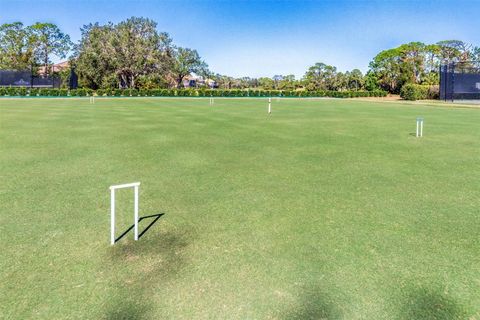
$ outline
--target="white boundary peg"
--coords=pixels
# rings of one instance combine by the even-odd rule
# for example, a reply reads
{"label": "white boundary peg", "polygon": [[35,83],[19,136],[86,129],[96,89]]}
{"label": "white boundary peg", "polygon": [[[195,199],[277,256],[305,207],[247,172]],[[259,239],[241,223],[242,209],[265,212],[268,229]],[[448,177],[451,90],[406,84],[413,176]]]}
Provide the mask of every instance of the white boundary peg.
{"label": "white boundary peg", "polygon": [[423,137],[423,118],[418,117],[416,120],[416,137]]}
{"label": "white boundary peg", "polygon": [[138,239],[138,224],[139,218],[138,214],[139,208],[139,190],[140,182],[134,182],[136,183],[131,183],[118,185],[114,185],[110,186],[111,196],[111,235],[110,239],[111,241],[111,245],[115,245],[115,192],[117,189],[130,188],[134,188],[134,240],[137,241]]}
{"label": "white boundary peg", "polygon": [[271,114],[271,96],[268,100],[268,114]]}

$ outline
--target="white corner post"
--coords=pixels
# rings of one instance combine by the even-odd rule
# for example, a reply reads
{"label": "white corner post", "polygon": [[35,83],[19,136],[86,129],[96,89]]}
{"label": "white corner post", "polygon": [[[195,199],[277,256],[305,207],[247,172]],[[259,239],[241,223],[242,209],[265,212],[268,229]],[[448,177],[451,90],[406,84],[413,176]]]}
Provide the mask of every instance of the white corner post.
{"label": "white corner post", "polygon": [[140,182],[136,182],[134,183],[124,184],[118,185],[114,185],[110,186],[111,196],[111,211],[110,209],[111,217],[111,233],[110,240],[112,246],[115,242],[115,192],[117,189],[130,188],[134,188],[134,240],[137,241],[138,239],[138,233],[139,211],[139,190]]}
{"label": "white corner post", "polygon": [[137,241],[138,239],[138,229],[139,213],[138,215],[139,207],[139,185],[135,185],[134,188],[134,240]]}
{"label": "white corner post", "polygon": [[416,121],[416,137],[422,137],[423,135],[423,118],[417,118]]}
{"label": "white corner post", "polygon": [[111,235],[110,240],[111,238],[111,244],[112,246],[115,242],[115,188],[114,190],[111,186],[110,188],[111,194]]}
{"label": "white corner post", "polygon": [[268,100],[268,112],[270,115],[271,111],[271,96]]}

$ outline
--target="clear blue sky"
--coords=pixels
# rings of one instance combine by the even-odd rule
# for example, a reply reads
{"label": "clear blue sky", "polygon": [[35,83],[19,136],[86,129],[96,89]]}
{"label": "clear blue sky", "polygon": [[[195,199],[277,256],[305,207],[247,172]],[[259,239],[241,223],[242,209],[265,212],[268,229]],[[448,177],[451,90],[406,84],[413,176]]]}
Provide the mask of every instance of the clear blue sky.
{"label": "clear blue sky", "polygon": [[352,1],[301,1],[297,0],[259,1],[185,0],[181,1],[123,0],[118,1],[92,0],[85,1],[57,0],[44,1],[0,0],[0,23],[18,21],[30,24],[39,21],[54,22],[76,42],[80,36],[80,27],[91,22],[117,22],[132,16],[148,17],[158,22],[158,29],[170,33],[175,44],[196,49],[214,72],[236,76],[272,76],[276,74],[294,74],[298,77],[302,76],[309,65],[319,62],[335,65],[341,71],[358,68],[366,72],[369,62],[379,51],[413,41],[432,43],[442,40],[458,39],[480,46],[480,24],[479,19],[480,1],[443,0],[407,1]]}

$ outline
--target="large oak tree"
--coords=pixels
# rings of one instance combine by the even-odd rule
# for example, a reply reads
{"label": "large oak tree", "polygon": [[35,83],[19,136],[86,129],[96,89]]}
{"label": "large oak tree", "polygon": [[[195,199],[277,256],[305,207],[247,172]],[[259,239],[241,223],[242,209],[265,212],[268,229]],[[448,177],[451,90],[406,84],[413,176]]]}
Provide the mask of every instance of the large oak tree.
{"label": "large oak tree", "polygon": [[105,25],[93,24],[86,25],[81,29],[82,37],[76,48],[75,61],[80,79],[82,83],[92,88],[109,87],[115,86],[121,88],[125,87],[132,88],[137,87],[137,80],[146,78],[161,81],[174,66],[174,52],[171,39],[167,33],[158,32],[156,28],[157,24],[151,19],[133,17],[115,25],[111,23]]}

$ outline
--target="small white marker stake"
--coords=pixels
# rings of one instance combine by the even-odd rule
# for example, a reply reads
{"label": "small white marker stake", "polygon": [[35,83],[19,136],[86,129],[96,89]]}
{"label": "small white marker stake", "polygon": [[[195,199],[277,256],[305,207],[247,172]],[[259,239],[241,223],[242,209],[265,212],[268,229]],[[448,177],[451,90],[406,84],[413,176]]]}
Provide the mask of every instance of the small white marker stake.
{"label": "small white marker stake", "polygon": [[271,98],[269,98],[268,101],[268,113],[271,114]]}
{"label": "small white marker stake", "polygon": [[416,137],[423,137],[423,118],[417,118],[416,121]]}

